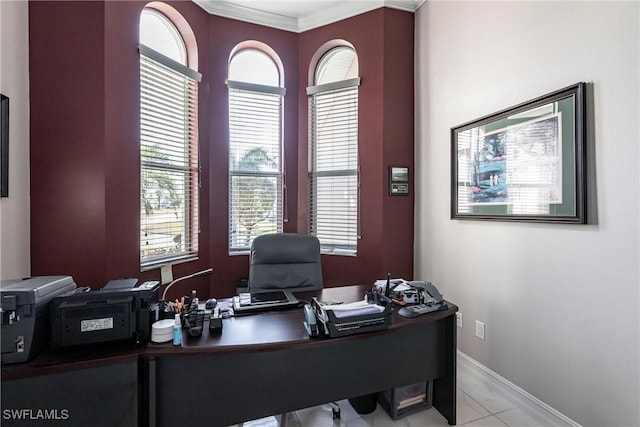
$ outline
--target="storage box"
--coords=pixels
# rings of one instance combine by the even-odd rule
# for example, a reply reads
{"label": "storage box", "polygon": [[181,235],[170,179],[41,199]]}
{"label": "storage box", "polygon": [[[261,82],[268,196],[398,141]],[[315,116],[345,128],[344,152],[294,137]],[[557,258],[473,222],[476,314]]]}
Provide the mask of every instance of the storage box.
{"label": "storage box", "polygon": [[426,381],[405,386],[385,391],[378,394],[378,401],[381,405],[394,420],[422,410],[429,409],[432,405],[432,381]]}

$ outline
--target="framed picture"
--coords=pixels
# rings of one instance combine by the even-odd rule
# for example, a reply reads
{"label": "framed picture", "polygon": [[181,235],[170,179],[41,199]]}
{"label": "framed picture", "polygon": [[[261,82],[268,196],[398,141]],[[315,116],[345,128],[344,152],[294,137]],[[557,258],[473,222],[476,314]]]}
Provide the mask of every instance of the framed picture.
{"label": "framed picture", "polygon": [[390,195],[409,195],[409,168],[405,166],[389,166],[389,176],[390,188],[389,186]]}
{"label": "framed picture", "polygon": [[4,95],[0,94],[0,197],[8,197],[9,193],[8,191],[9,177],[9,128],[9,98]]}
{"label": "framed picture", "polygon": [[451,219],[457,219],[573,223],[586,224],[586,162],[585,83],[578,83],[571,86],[451,129],[451,196]]}

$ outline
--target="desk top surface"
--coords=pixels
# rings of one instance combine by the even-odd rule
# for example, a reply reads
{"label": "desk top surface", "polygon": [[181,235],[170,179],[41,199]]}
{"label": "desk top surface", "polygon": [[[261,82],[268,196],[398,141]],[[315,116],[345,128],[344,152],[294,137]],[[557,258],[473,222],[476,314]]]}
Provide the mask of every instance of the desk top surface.
{"label": "desk top surface", "polygon": [[[216,336],[210,336],[205,322],[205,330],[200,338],[185,338],[180,351],[184,353],[218,352],[235,351],[246,351],[249,346],[255,349],[275,349],[305,343],[309,345],[336,340],[341,338],[318,337],[310,338],[304,326],[304,314],[302,308],[295,308],[234,317],[223,320],[223,333]],[[312,297],[317,296],[322,301],[337,301],[346,303],[362,300],[370,286],[357,285],[294,293],[302,301],[311,301]],[[412,319],[406,319],[394,313],[390,330],[413,325],[420,322],[430,322],[449,316],[457,311],[457,307],[450,305],[449,309],[425,315]],[[150,344],[148,351],[157,355],[175,355],[176,348],[169,344]],[[373,333],[382,333],[386,331],[377,331],[361,334],[356,334],[341,339],[348,339]]]}
{"label": "desk top surface", "polygon": [[[173,346],[171,342],[163,344],[134,345],[129,343],[112,343],[98,344],[56,352],[47,351],[27,363],[2,366],[2,380],[59,372],[66,370],[81,369],[117,363],[127,363],[136,361],[141,357],[172,356],[182,356],[207,353],[277,350],[297,345],[321,345],[347,339],[357,339],[372,334],[391,333],[395,330],[433,322],[454,315],[458,308],[454,304],[448,303],[448,309],[409,319],[393,314],[391,327],[387,330],[359,334],[337,338],[310,338],[304,327],[304,314],[301,308],[273,311],[228,318],[223,320],[223,332],[216,336],[209,336],[207,322],[200,338],[188,338],[185,333],[182,347]],[[333,288],[326,288],[318,291],[298,292],[294,294],[301,300],[309,302],[314,295],[325,301],[332,300],[346,302],[362,300],[370,286],[355,285]]]}

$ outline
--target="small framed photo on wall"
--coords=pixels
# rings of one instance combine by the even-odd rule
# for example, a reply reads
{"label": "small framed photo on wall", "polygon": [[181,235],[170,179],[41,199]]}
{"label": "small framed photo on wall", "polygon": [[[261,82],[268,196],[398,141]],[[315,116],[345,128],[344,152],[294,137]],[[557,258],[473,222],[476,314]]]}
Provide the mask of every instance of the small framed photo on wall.
{"label": "small framed photo on wall", "polygon": [[389,173],[389,180],[390,186],[389,190],[391,195],[409,195],[409,168],[405,166],[390,166]]}

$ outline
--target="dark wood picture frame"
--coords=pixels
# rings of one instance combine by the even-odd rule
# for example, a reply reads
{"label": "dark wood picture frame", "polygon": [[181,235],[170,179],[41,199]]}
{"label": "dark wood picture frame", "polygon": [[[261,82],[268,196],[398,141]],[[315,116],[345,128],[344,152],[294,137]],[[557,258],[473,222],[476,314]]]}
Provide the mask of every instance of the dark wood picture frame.
{"label": "dark wood picture frame", "polygon": [[451,129],[451,219],[514,221],[586,224],[586,83],[581,82],[573,85]]}
{"label": "dark wood picture frame", "polygon": [[0,94],[0,197],[9,197],[9,116],[9,99],[7,96]]}

